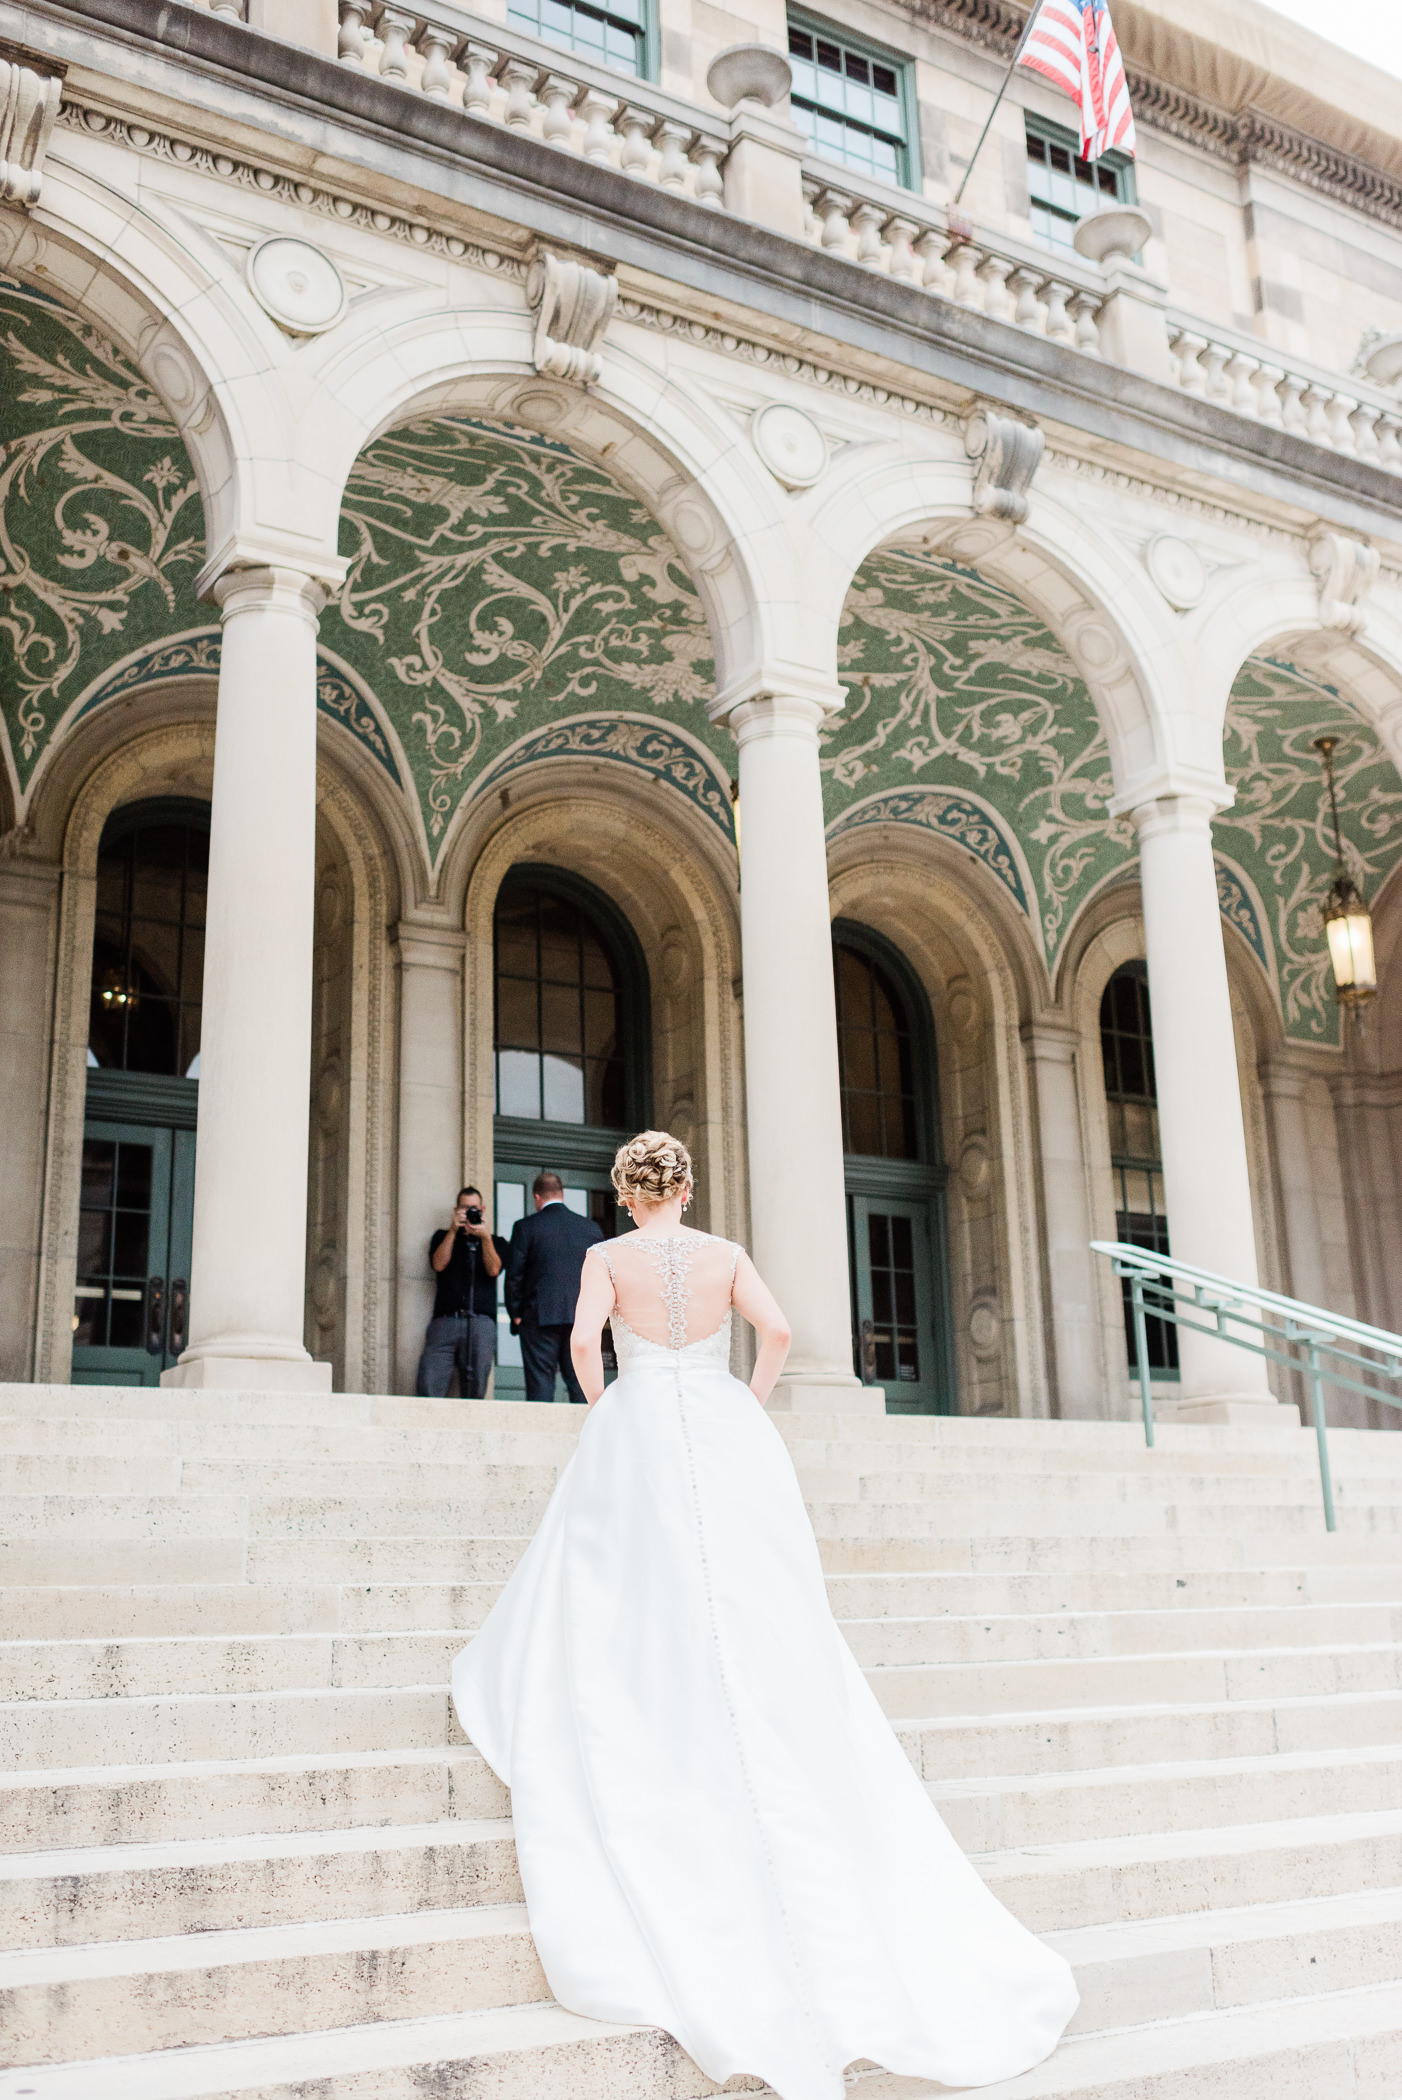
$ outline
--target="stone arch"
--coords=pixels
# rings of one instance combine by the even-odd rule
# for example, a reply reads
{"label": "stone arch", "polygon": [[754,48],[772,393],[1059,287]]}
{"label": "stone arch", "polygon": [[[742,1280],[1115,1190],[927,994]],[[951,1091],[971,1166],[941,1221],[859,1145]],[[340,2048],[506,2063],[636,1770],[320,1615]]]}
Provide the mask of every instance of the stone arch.
{"label": "stone arch", "polygon": [[1086,684],[1108,744],[1117,792],[1176,758],[1176,696],[1167,682],[1165,644],[1172,636],[1167,609],[1123,548],[1087,527],[1082,510],[1061,499],[1053,480],[1037,484],[1027,522],[1017,527],[971,513],[969,467],[952,435],[943,449],[931,442],[912,460],[912,445],[851,448],[850,462],[841,458],[807,502],[805,516],[825,572],[810,588],[810,617],[822,625],[825,649],[835,651],[837,620],[860,566],[879,549],[917,546],[953,558],[1008,590],[1045,622]]}
{"label": "stone arch", "polygon": [[167,219],[66,157],[61,130],[46,159],[42,208],[32,214],[0,219],[0,269],[45,294],[116,342],[162,399],[181,436],[198,480],[205,510],[207,553],[228,544],[239,530],[250,500],[249,467],[263,445],[277,390],[268,384],[266,346],[258,344],[253,305],[217,244],[185,219]]}
{"label": "stone arch", "polygon": [[747,448],[736,443],[736,427],[660,359],[645,355],[634,331],[608,340],[602,379],[586,392],[534,372],[531,325],[525,307],[441,305],[427,310],[419,293],[344,324],[315,348],[311,369],[319,380],[298,438],[300,454],[320,488],[321,536],[334,545],[342,493],[357,458],[376,437],[424,415],[459,412],[481,414],[540,430],[603,465],[645,504],[672,539],[694,580],[711,629],[721,692],[752,682],[764,665],[808,662],[798,567],[776,485]]}
{"label": "stone arch", "polygon": [[[925,993],[933,1018],[949,1181],[951,1295],[959,1394],[963,1411],[1045,1416],[1048,1402],[1030,1108],[1020,1032],[1038,970],[1025,930],[955,847],[893,826],[835,839],[830,854],[830,899],[833,916],[868,926],[896,946]],[[980,1307],[992,1312],[996,1323],[991,1343],[983,1341],[989,1323],[973,1321]]]}
{"label": "stone arch", "polygon": [[580,780],[577,767],[544,763],[523,773],[506,809],[495,799],[479,807],[455,846],[452,917],[465,926],[465,1154],[485,1176],[493,1153],[493,923],[498,891],[509,870],[521,863],[550,865],[594,883],[627,919],[648,960],[652,1003],[653,1112],[690,1145],[696,1158],[698,1222],[731,1238],[746,1237],[741,1039],[738,1007],[739,925],[733,861],[727,870],[706,820],[668,802],[664,810],[619,769]]}
{"label": "stone arch", "polygon": [[153,726],[123,741],[94,764],[69,804],[62,829],[62,877],[56,962],[34,1378],[39,1383],[67,1383],[71,1365],[71,1311],[76,1261],[88,1035],[88,1008],[99,844],[108,815],[123,804],[164,795],[194,795],[208,801],[212,787],[214,734],[212,720],[183,720]]}

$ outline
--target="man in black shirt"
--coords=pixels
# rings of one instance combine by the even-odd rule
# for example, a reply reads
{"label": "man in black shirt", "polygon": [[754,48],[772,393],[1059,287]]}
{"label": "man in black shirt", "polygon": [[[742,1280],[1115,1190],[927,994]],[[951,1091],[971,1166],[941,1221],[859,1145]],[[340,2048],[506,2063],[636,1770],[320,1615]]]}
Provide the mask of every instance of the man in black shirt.
{"label": "man in black shirt", "polygon": [[435,1303],[419,1365],[416,1389],[420,1397],[445,1397],[454,1367],[458,1368],[462,1397],[484,1398],[495,1352],[496,1322],[496,1281],[508,1251],[506,1242],[490,1233],[479,1190],[469,1186],[459,1191],[451,1226],[434,1232],[429,1246],[430,1262],[436,1277]]}

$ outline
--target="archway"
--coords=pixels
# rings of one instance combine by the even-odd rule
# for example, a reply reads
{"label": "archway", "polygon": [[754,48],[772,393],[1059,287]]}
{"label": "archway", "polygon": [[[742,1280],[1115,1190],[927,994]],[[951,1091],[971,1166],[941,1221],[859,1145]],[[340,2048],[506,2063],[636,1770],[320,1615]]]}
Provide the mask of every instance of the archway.
{"label": "archway", "polygon": [[[493,1225],[505,1237],[529,1210],[534,1177],[545,1170],[561,1174],[566,1205],[593,1219],[608,1238],[626,1226],[608,1177],[614,1154],[625,1138],[651,1120],[650,987],[643,949],[625,915],[593,884],[548,865],[517,863],[498,889],[494,918],[493,1048],[495,1076]],[[499,1398],[524,1395],[520,1344],[499,1307],[496,1390]]]}
{"label": "archway", "polygon": [[870,928],[845,918],[834,921],[833,938],[855,1368],[863,1384],[883,1387],[888,1412],[955,1412],[957,1407],[949,1300],[944,1160],[934,1036],[923,988],[898,948]]}

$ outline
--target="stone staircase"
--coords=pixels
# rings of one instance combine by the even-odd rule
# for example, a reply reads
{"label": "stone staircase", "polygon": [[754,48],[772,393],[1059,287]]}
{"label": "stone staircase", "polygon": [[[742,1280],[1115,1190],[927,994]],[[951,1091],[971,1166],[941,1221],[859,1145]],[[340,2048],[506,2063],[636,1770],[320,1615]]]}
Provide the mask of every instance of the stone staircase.
{"label": "stone staircase", "polygon": [[[12,1386],[0,1388],[0,2063],[0,2100],[685,2100],[714,2090],[665,2036],[578,2020],[550,2002],[520,1900],[506,1796],[451,1721],[447,1669],[529,1537],[580,1425],[576,1410],[510,1404]],[[779,1417],[801,1473],[844,1630],[944,1816],[1005,1902],[1075,1963],[1084,2000],[1071,2036],[1048,2065],[989,2094],[1127,2100],[1396,2100],[1402,2093],[1402,1436],[1335,1435],[1340,1532],[1324,1532],[1311,1437],[1299,1430],[1166,1427],[1153,1454],[1131,1424]],[[911,2100],[921,2087],[874,2071],[858,2082],[864,2100]]]}

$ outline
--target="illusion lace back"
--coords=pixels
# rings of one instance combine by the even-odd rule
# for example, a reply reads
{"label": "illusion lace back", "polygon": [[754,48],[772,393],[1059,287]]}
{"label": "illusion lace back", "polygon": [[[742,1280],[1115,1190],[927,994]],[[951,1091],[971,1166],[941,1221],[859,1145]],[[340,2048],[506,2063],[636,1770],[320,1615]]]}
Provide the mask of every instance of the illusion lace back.
{"label": "illusion lace back", "polygon": [[737,2073],[762,2078],[781,2100],[845,2100],[844,2067],[866,2058],[895,2073],[958,2088],[1015,2077],[1049,2054],[1078,2002],[1069,1966],[1003,1909],[952,1840],[831,1616],[817,1546],[788,1449],[752,1390],[729,1373],[731,1305],[740,1249],[691,1230],[664,1237],[635,1231],[589,1250],[612,1276],[618,1376],[590,1409],[537,1532],[482,1626],[453,1666],[453,1701],[467,1733],[511,1793],[512,1829],[532,1934],[550,1988],[563,2008],[607,2022],[665,2028],[718,2086]]}
{"label": "illusion lace back", "polygon": [[678,1357],[692,1363],[712,1360],[728,1365],[732,1325],[731,1299],[740,1250],[737,1244],[700,1232],[684,1231],[663,1237],[636,1231],[590,1250],[591,1257],[603,1260],[614,1283],[615,1307],[610,1316],[620,1373],[632,1364]]}

